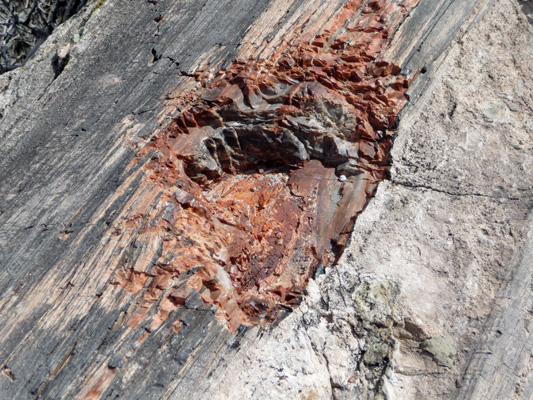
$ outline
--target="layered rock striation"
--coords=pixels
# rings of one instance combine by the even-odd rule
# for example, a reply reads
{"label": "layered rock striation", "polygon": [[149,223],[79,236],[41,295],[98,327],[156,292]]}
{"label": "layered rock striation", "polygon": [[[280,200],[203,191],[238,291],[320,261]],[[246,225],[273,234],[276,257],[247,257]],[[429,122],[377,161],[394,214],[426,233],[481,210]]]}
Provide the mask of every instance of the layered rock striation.
{"label": "layered rock striation", "polygon": [[[140,157],[150,154],[151,160],[147,165],[149,177],[164,187],[166,206],[151,229],[163,229],[167,232],[158,267],[165,277],[197,268],[187,286],[199,292],[203,300],[219,307],[233,330],[240,325],[271,322],[298,304],[309,279],[322,267],[334,263],[347,241],[356,217],[362,211],[378,184],[387,174],[389,151],[398,112],[406,102],[407,77],[400,74],[400,68],[379,58],[391,32],[414,3],[400,5],[382,0],[366,2],[350,1],[312,38],[304,36],[293,45],[268,59],[239,59],[215,76],[207,68],[196,74],[204,89],[183,97],[179,113],[168,128],[155,136],[147,147],[140,151]],[[190,291],[179,288],[167,296],[173,304],[183,304]],[[134,281],[134,276],[125,272],[125,282]]]}

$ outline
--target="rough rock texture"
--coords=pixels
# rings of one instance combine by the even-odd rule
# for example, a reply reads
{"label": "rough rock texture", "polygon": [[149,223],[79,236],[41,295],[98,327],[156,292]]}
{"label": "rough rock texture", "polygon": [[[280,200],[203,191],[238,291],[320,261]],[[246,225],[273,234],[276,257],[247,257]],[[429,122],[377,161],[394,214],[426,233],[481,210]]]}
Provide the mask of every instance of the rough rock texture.
{"label": "rough rock texture", "polygon": [[[0,74],[18,68],[24,65],[57,26],[64,22],[82,9],[87,0],[10,0],[0,2],[0,19],[2,28],[0,32]],[[66,61],[57,59],[57,68]]]}
{"label": "rough rock texture", "polygon": [[[399,67],[379,59],[393,31],[400,25],[415,2],[398,5],[384,1],[364,2],[353,0],[341,7],[314,36],[297,37],[287,50],[281,45],[271,57],[242,61],[243,55],[215,77],[209,70],[195,72],[204,88],[193,94],[181,94],[182,102],[178,104],[179,114],[165,131],[156,134],[138,157],[150,154],[151,160],[147,166],[149,179],[160,184],[163,194],[155,208],[160,208],[162,216],[151,222],[146,241],[158,242],[152,234],[158,229],[166,233],[152,268],[125,266],[123,285],[136,292],[149,285],[168,286],[172,279],[195,267],[187,289],[179,288],[167,294],[162,292],[167,302],[184,304],[191,287],[197,290],[205,301],[220,308],[232,331],[244,324],[266,323],[277,319],[300,302],[308,281],[319,268],[332,265],[338,258],[352,230],[355,219],[388,171],[392,131],[398,113],[405,103],[408,77],[400,75]],[[127,210],[142,215],[145,209]],[[139,282],[139,272],[147,275]]]}
{"label": "rough rock texture", "polygon": [[530,213],[533,205],[533,146],[532,103],[533,31],[518,2],[501,0],[486,14],[477,27],[453,45],[421,104],[406,113],[394,145],[391,181],[380,184],[375,196],[356,223],[351,243],[337,266],[309,284],[309,298],[272,335],[264,337],[227,365],[232,375],[237,371],[245,385],[237,387],[231,385],[231,376],[223,374],[213,387],[222,388],[222,393],[208,392],[214,398],[335,398],[339,399],[374,398],[373,384],[386,399],[528,399],[532,397],[530,318],[532,307],[531,233],[526,247],[527,232],[533,230]]}
{"label": "rough rock texture", "polygon": [[[394,33],[383,56],[412,72],[411,99],[394,147],[391,180],[383,182],[355,225],[354,234],[338,264],[308,283],[306,301],[277,326],[241,328],[234,335],[226,327],[226,315],[204,301],[217,292],[211,275],[201,277],[206,268],[194,259],[181,270],[157,274],[167,266],[162,253],[183,236],[166,223],[176,214],[169,202],[186,210],[200,233],[202,210],[182,187],[168,192],[164,176],[151,163],[158,149],[144,153],[155,133],[163,134],[178,115],[183,95],[204,90],[198,79],[204,70],[228,68],[239,54],[243,61],[277,57],[297,41],[299,29],[314,38],[347,1],[276,0],[139,1],[105,1],[96,14],[97,1],[54,32],[25,67],[1,76],[0,222],[0,397],[19,399],[98,398],[108,399],[257,398],[472,398],[531,398],[529,330],[531,246],[522,251],[531,207],[531,27],[526,20],[527,4],[501,0],[485,15],[493,0],[421,0]],[[440,56],[461,27],[468,35],[454,43],[446,58]],[[193,242],[180,253],[195,255]],[[217,282],[228,282],[217,268]],[[421,346],[445,337],[438,346]],[[57,70],[57,60],[70,60]],[[437,366],[436,357],[451,366]],[[204,181],[192,173],[201,189]],[[194,277],[200,285],[190,288]]]}

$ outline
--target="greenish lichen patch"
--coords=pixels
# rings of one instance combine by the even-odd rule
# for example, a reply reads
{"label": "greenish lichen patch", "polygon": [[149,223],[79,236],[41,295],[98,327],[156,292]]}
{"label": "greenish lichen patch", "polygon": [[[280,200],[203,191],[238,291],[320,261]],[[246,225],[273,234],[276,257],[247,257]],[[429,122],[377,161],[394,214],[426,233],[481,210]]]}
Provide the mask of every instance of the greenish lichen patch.
{"label": "greenish lichen patch", "polygon": [[394,307],[400,293],[400,286],[397,281],[385,279],[380,280],[365,278],[358,289],[354,292],[352,296],[356,310],[358,311],[366,324],[373,324],[379,327],[388,328],[392,327],[394,319]]}
{"label": "greenish lichen patch", "polygon": [[390,363],[396,342],[393,336],[393,326],[397,319],[395,310],[400,292],[400,284],[395,280],[384,278],[378,278],[374,276],[362,276],[360,284],[352,294],[353,304],[361,324],[359,335],[364,342],[362,358],[359,368],[366,378],[365,386],[375,382],[376,399],[380,398],[384,382],[384,374]]}
{"label": "greenish lichen patch", "polygon": [[431,354],[433,358],[437,365],[446,367],[451,368],[454,362],[456,354],[456,349],[451,338],[447,336],[438,337],[429,339],[421,343],[420,347],[427,352]]}

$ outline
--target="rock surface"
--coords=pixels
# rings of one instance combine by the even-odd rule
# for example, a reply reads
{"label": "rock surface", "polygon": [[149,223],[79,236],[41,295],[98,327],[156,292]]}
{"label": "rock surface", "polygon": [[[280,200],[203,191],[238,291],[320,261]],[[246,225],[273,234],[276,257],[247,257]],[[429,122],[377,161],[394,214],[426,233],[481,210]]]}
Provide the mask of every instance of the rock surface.
{"label": "rock surface", "polygon": [[437,365],[451,368],[453,364],[456,354],[456,350],[453,343],[451,338],[446,336],[440,336],[442,337],[437,337],[426,340],[420,344],[420,348],[431,354],[433,358]]}
{"label": "rock surface", "polygon": [[[517,1],[499,0],[476,27],[452,45],[425,96],[405,114],[392,150],[393,159],[391,181],[380,184],[375,196],[357,221],[350,244],[337,266],[310,284],[309,297],[292,316],[284,321],[274,335],[263,338],[227,364],[230,371],[238,371],[246,385],[231,387],[229,376],[222,372],[213,387],[224,388],[222,393],[206,392],[216,398],[307,398],[476,399],[529,399],[533,395],[530,358],[533,348],[530,330],[532,259],[526,240],[528,232],[532,232],[531,211],[533,204],[533,127],[531,118],[533,101],[533,30]],[[447,355],[457,354],[439,363],[420,345],[447,336]]]}
{"label": "rock surface", "polygon": [[[319,268],[333,265],[345,246],[356,218],[388,171],[392,129],[396,125],[398,113],[405,103],[408,80],[398,66],[379,60],[393,31],[406,19],[410,5],[374,1],[367,4],[350,0],[334,14],[312,39],[307,35],[291,39],[292,45],[282,52],[283,45],[268,59],[247,59],[241,53],[228,68],[215,74],[206,67],[195,73],[202,87],[193,94],[181,92],[176,104],[179,113],[165,130],[156,134],[138,156],[139,162],[148,155],[152,158],[146,166],[148,178],[163,193],[158,204],[149,206],[162,210],[143,233],[144,244],[159,242],[159,254],[153,260],[154,268],[126,264],[121,285],[137,293],[145,286],[166,287],[187,270],[198,269],[190,278],[187,289],[179,288],[167,294],[159,292],[167,303],[183,302],[190,289],[196,290],[206,302],[220,308],[219,318],[228,320],[232,332],[242,324],[249,325],[275,321],[299,304],[309,280]],[[141,207],[127,210],[140,218],[148,211]],[[117,226],[125,237],[132,235],[126,227]],[[154,292],[149,291],[150,303],[155,303]]]}
{"label": "rock surface", "polygon": [[[2,30],[0,34],[0,74],[23,66],[58,25],[67,20],[81,10],[88,0],[38,0],[32,1],[18,0],[2,1],[0,7],[0,21],[2,21]],[[56,70],[60,68],[59,63],[67,61],[58,59],[56,61]]]}
{"label": "rock surface", "polygon": [[[156,132],[162,133],[181,112],[177,108],[184,94],[200,91],[203,65],[227,69],[240,53],[244,60],[278,56],[299,29],[315,36],[346,1],[180,1],[104,2],[97,15],[93,4],[53,33],[26,67],[1,76],[0,221],[0,395],[7,398],[28,399],[84,398],[179,399],[186,397],[225,399],[327,399],[530,398],[532,393],[530,356],[531,244],[527,245],[532,202],[531,33],[526,4],[512,0],[470,1],[422,0],[397,30],[384,55],[416,75],[409,93],[413,102],[406,110],[392,152],[393,168],[355,224],[354,232],[337,264],[309,282],[305,302],[276,326],[226,329],[220,310],[204,302],[232,282],[223,268],[204,277],[193,247],[180,249],[180,256],[193,258],[183,270],[163,272],[168,249],[183,235],[169,227],[179,208],[186,210],[193,235],[202,233],[202,210],[189,188],[173,187],[167,194],[165,176],[149,165],[158,150],[142,153]],[[457,352],[450,368],[439,366],[420,344],[445,335]],[[332,163],[330,172],[339,186],[353,179],[348,170],[334,172],[341,164]],[[308,148],[295,146],[289,156],[309,154]],[[224,261],[225,255],[208,246],[203,249]],[[58,70],[53,60],[69,58],[69,63]],[[192,168],[191,176],[202,186],[202,174]],[[462,31],[447,53],[442,54],[461,27]]]}

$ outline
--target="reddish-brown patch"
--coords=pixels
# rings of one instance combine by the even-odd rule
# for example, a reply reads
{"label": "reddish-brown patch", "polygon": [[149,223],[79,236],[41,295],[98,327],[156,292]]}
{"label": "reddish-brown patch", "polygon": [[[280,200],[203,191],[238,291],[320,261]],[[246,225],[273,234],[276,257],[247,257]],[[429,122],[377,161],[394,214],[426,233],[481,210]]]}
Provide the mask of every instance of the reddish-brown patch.
{"label": "reddish-brown patch", "polygon": [[[197,290],[204,302],[218,306],[220,319],[227,319],[230,330],[236,330],[240,324],[254,324],[270,322],[299,303],[309,280],[319,266],[333,264],[347,241],[357,215],[361,212],[378,183],[387,173],[391,134],[398,113],[406,101],[407,78],[401,75],[398,67],[378,59],[390,35],[415,1],[399,4],[384,0],[362,1],[349,1],[314,38],[304,36],[293,46],[267,60],[237,61],[213,78],[207,71],[196,72],[204,87],[181,104],[182,111],[165,131],[157,134],[139,156],[152,155],[147,167],[149,179],[164,194],[158,199],[157,214],[152,215],[141,231],[152,244],[146,246],[146,262],[153,265],[145,271],[137,266],[126,268],[121,280],[123,287],[136,294],[143,287],[145,294],[128,326],[136,326],[153,304],[158,303],[158,311],[152,323],[154,330],[165,321],[171,311],[185,304],[190,290]],[[187,274],[186,286],[173,287]]]}
{"label": "reddish-brown patch", "polygon": [[99,375],[98,373],[93,380],[98,376],[98,378],[91,388],[85,393],[81,395],[80,399],[81,398],[88,400],[95,400],[99,398],[101,393],[111,382],[117,373],[118,371],[116,368],[102,367]]}

